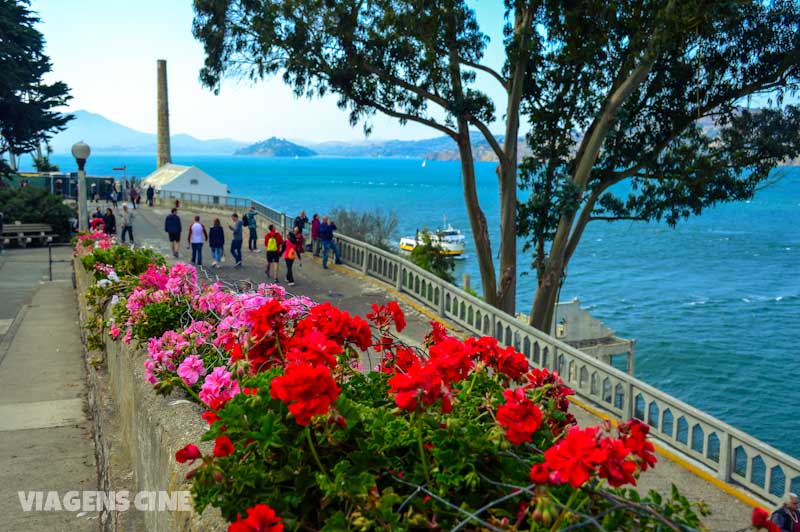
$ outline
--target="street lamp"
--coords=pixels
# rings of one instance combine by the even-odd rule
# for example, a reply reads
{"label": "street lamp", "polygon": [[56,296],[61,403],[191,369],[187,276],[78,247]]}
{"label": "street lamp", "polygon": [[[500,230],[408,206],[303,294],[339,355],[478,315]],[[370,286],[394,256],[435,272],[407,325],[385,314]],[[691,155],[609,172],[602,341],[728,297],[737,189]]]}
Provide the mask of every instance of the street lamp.
{"label": "street lamp", "polygon": [[86,161],[91,153],[90,147],[82,141],[80,141],[72,146],[71,152],[78,166],[78,200],[79,222],[79,229],[85,232],[88,228],[87,196],[86,183],[86,177],[84,169]]}

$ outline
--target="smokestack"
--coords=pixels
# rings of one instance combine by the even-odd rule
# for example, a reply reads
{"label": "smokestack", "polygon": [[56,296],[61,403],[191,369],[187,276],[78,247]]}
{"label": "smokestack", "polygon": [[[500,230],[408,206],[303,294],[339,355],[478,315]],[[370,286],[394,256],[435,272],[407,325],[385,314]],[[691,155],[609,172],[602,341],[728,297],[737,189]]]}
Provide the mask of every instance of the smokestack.
{"label": "smokestack", "polygon": [[158,102],[157,117],[157,168],[172,162],[171,161],[168,95],[167,84],[166,60],[157,60],[157,98]]}

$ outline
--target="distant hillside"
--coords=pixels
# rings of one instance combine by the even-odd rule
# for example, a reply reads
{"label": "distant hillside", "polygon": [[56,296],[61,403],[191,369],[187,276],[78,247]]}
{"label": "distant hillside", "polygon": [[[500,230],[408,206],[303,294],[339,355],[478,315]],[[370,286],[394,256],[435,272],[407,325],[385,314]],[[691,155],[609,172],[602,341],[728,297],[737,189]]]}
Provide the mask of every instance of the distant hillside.
{"label": "distant hillside", "polygon": [[[94,152],[157,153],[157,135],[137,131],[115,122],[95,113],[80,110],[72,113],[76,118],[69,122],[66,130],[54,136],[50,143],[55,153],[68,153],[74,143],[82,140],[88,144]],[[230,154],[247,144],[229,139],[201,140],[185,134],[171,135],[171,149],[173,154]]]}
{"label": "distant hillside", "polygon": [[[402,141],[396,140],[348,143],[344,142],[328,142],[312,145],[319,155],[337,157],[402,157],[437,160],[458,160],[459,156],[456,144],[449,136],[442,136],[415,141]],[[497,157],[482,134],[476,132],[471,135],[475,159],[481,161],[496,161]],[[519,148],[522,156],[528,152],[527,148],[521,140]],[[503,142],[503,136],[496,136],[498,142]]]}
{"label": "distant hillside", "polygon": [[310,149],[293,143],[285,139],[273,137],[268,139],[237,150],[233,155],[248,156],[277,157],[307,157],[317,155],[317,152]]}

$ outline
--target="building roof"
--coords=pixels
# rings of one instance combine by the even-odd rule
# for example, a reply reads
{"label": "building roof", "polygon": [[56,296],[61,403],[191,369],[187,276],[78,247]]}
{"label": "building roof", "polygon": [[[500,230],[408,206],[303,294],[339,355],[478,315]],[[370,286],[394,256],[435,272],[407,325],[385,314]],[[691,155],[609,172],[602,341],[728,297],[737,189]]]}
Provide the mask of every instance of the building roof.
{"label": "building roof", "polygon": [[178,165],[169,163],[162,166],[142,180],[144,185],[151,185],[158,190],[162,189],[175,190],[183,192],[224,195],[228,193],[226,185],[194,166]]}

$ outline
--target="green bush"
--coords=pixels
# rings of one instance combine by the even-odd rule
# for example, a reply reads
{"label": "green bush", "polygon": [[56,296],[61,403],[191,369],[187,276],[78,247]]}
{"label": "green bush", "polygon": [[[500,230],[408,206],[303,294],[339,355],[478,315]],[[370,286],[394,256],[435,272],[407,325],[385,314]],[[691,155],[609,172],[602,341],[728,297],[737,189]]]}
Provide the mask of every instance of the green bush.
{"label": "green bush", "polygon": [[74,210],[63,202],[62,197],[54,195],[43,189],[35,187],[27,187],[18,189],[7,187],[0,187],[0,211],[3,215],[5,225],[11,224],[17,221],[24,223],[45,223],[50,225],[57,236],[54,240],[64,242],[69,240],[71,232],[70,218],[76,216]]}
{"label": "green bush", "polygon": [[441,253],[441,248],[433,243],[428,233],[424,229],[419,233],[422,237],[423,242],[415,247],[411,252],[409,258],[413,263],[425,270],[430,272],[449,283],[453,283],[455,278],[452,273],[455,267],[455,263],[453,258]]}
{"label": "green bush", "polygon": [[361,211],[338,208],[333,210],[330,218],[337,224],[337,230],[343,234],[388,251],[395,251],[394,247],[391,242],[396,233],[398,222],[397,214],[393,211],[385,211],[379,208],[369,211]]}

